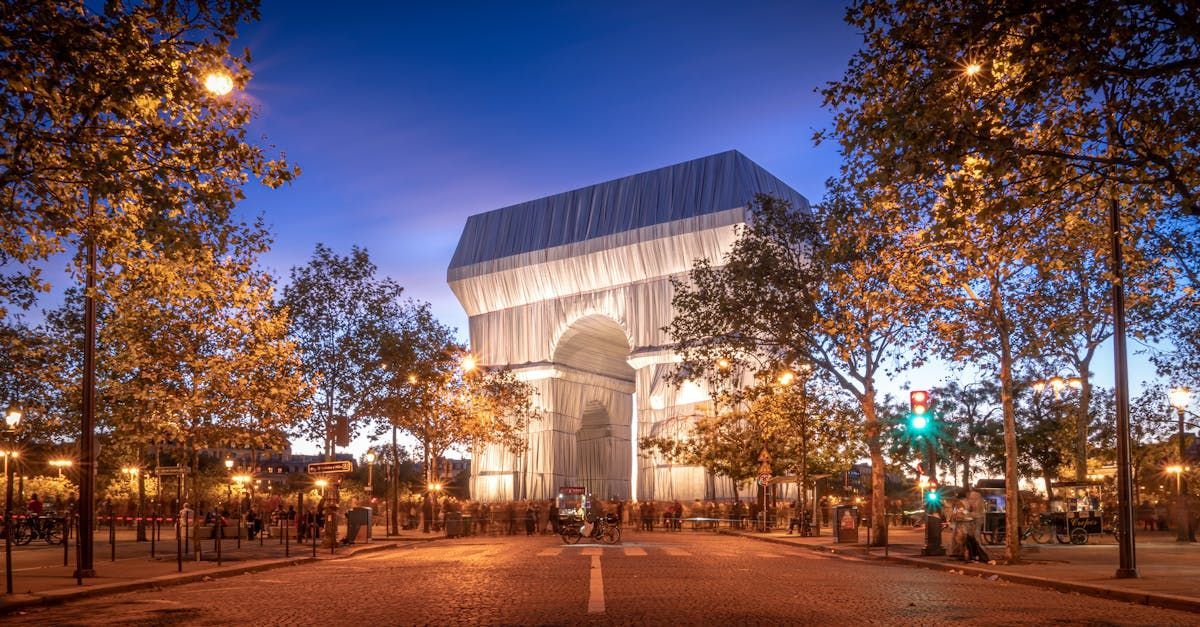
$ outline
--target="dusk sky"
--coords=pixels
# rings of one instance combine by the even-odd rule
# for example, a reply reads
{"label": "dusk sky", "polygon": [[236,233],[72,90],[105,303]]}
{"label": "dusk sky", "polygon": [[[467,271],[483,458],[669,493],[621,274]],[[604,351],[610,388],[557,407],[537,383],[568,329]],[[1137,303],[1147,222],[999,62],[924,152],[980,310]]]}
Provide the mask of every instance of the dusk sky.
{"label": "dusk sky", "polygon": [[815,202],[825,181],[839,165],[833,146],[814,147],[811,136],[830,119],[813,89],[839,76],[858,41],[841,19],[842,9],[831,3],[812,9],[800,3],[657,2],[622,6],[611,3],[497,3],[478,7],[376,4],[371,12],[330,9],[329,3],[265,2],[261,22],[246,30],[242,43],[252,51],[255,76],[247,92],[262,105],[256,128],[304,170],[295,183],[283,190],[252,189],[244,211],[265,213],[278,239],[264,263],[283,277],[291,266],[305,262],[318,241],[344,253],[353,245],[366,246],[383,273],[402,283],[410,296],[431,302],[439,318],[465,331],[465,315],[445,283],[445,272],[466,218],[471,214],[730,149],[739,150]]}
{"label": "dusk sky", "polygon": [[[735,148],[815,202],[820,199],[824,180],[838,172],[839,158],[834,145],[813,146],[812,135],[831,121],[815,89],[841,75],[860,38],[843,20],[839,3],[691,2],[611,3],[494,3],[477,6],[376,4],[368,11],[333,10],[328,3],[267,1],[260,22],[244,30],[241,43],[251,49],[256,75],[245,93],[262,107],[255,128],[304,171],[293,184],[277,191],[252,186],[242,211],[265,214],[277,241],[263,263],[285,282],[289,268],[306,262],[318,241],[344,254],[355,244],[367,248],[382,273],[397,280],[411,297],[430,302],[438,317],[466,334],[466,316],[445,283],[446,269],[468,215]],[[938,385],[948,372],[936,364],[880,386],[898,395],[914,381],[921,386]],[[1096,363],[1096,384],[1112,386],[1109,348]],[[1144,358],[1133,356],[1134,393],[1148,373]]]}

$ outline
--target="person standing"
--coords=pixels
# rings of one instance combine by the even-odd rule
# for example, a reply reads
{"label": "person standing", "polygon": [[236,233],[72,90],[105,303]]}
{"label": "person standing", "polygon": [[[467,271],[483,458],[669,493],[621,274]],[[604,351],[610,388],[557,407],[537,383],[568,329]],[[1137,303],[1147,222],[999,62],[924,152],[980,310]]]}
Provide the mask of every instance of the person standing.
{"label": "person standing", "polygon": [[529,536],[533,536],[535,531],[537,516],[536,511],[532,502],[529,502],[525,510],[525,529],[527,537]]}

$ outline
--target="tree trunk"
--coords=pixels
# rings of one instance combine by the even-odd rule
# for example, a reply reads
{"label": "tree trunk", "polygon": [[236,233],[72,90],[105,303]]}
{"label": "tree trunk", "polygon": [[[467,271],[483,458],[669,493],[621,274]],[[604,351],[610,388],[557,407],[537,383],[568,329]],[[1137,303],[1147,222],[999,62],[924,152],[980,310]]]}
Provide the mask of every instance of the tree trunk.
{"label": "tree trunk", "polygon": [[970,490],[970,463],[973,456],[965,455],[962,462],[962,485],[963,489]]}
{"label": "tree trunk", "polygon": [[389,488],[389,515],[391,519],[391,526],[394,532],[398,529],[398,500],[396,497],[396,482],[399,472],[399,464],[397,434],[397,428],[393,425],[392,432],[392,466],[389,470],[388,486]]}
{"label": "tree trunk", "polygon": [[1000,316],[997,333],[1001,348],[1000,363],[1000,377],[1001,397],[1005,431],[1004,436],[1005,453],[1006,537],[1006,559],[1010,564],[1020,562],[1020,523],[1019,480],[1017,464],[1018,458],[1015,417],[1015,406],[1013,392],[1013,359],[1010,332],[1002,315],[998,287],[993,285],[993,299],[994,313]]}
{"label": "tree trunk", "polygon": [[1078,373],[1081,383],[1077,421],[1075,468],[1075,480],[1082,481],[1087,479],[1088,436],[1090,429],[1090,418],[1089,411],[1092,388],[1088,374],[1090,358],[1077,364]]}
{"label": "tree trunk", "polygon": [[886,513],[885,470],[882,447],[880,439],[880,427],[874,401],[875,391],[872,385],[867,384],[860,401],[864,415],[866,436],[871,462],[871,524],[872,546],[886,546],[888,541],[888,529]]}

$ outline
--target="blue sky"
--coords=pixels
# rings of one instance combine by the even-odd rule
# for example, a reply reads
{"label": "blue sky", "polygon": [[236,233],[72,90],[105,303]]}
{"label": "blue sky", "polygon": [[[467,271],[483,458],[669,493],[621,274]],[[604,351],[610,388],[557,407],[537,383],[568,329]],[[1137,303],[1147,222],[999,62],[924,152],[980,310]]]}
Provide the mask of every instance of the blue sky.
{"label": "blue sky", "polygon": [[805,3],[561,3],[492,3],[473,8],[457,4],[377,5],[374,12],[329,9],[333,5],[267,1],[260,22],[246,30],[240,42],[251,49],[256,75],[247,92],[262,106],[256,128],[304,170],[301,178],[284,190],[252,189],[242,210],[265,213],[278,239],[264,263],[281,275],[307,259],[318,241],[345,252],[352,245],[366,246],[382,271],[404,285],[411,296],[431,302],[440,319],[465,329],[465,316],[445,284],[445,270],[467,215],[733,148],[741,151],[815,201],[825,178],[837,172],[837,155],[832,146],[813,147],[812,132],[829,122],[814,88],[839,76],[858,41],[833,3],[805,9]]}
{"label": "blue sky", "polygon": [[[403,284],[410,296],[430,302],[441,320],[465,330],[465,315],[445,283],[445,271],[466,218],[471,214],[730,149],[739,150],[815,202],[820,199],[824,179],[835,174],[840,160],[833,145],[813,146],[812,135],[831,121],[814,90],[841,75],[860,39],[843,21],[840,3],[805,2],[481,3],[374,3],[369,10],[334,9],[334,4],[266,0],[260,22],[245,29],[239,43],[252,51],[255,76],[246,93],[262,107],[254,128],[304,170],[293,184],[280,190],[251,189],[242,211],[267,216],[277,240],[263,264],[283,278],[291,266],[305,263],[318,241],[344,253],[353,245],[366,246],[382,272]],[[941,366],[931,366],[880,387],[894,392],[933,385],[948,374]],[[1111,386],[1110,348],[1098,358],[1096,384]],[[1135,395],[1141,361],[1134,357]],[[316,448],[297,442],[297,450]]]}

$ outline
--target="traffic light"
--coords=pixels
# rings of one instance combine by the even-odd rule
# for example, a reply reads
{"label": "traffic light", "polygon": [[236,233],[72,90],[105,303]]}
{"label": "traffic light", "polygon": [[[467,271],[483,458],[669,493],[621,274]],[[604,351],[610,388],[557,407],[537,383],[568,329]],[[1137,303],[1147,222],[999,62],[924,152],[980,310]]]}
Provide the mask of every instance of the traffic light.
{"label": "traffic light", "polygon": [[922,434],[928,431],[930,424],[930,407],[931,397],[928,391],[922,390],[914,390],[910,392],[910,411],[908,420],[910,429],[916,435]]}
{"label": "traffic light", "polygon": [[940,504],[940,493],[936,485],[930,485],[927,489],[925,495],[925,500],[928,505],[935,506]]}

